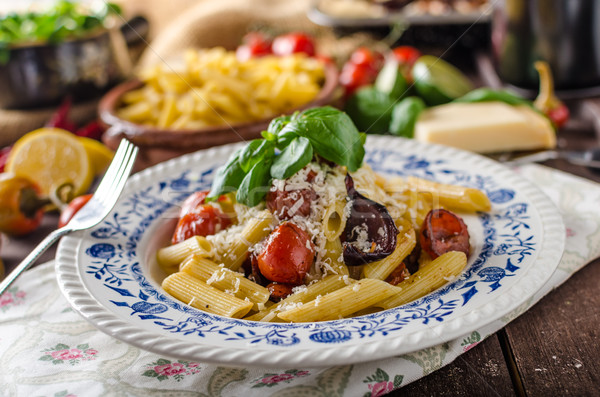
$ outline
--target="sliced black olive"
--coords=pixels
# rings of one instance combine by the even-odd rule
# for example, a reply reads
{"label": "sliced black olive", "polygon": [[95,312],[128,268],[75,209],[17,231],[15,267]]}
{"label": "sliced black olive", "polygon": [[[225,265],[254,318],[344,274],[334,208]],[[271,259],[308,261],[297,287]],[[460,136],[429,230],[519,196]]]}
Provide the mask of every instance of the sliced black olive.
{"label": "sliced black olive", "polygon": [[349,266],[355,266],[362,265],[382,259],[391,254],[396,247],[398,230],[386,207],[363,196],[355,190],[352,177],[348,174],[345,180],[347,192],[351,203],[351,211],[344,230],[342,234],[344,263]]}

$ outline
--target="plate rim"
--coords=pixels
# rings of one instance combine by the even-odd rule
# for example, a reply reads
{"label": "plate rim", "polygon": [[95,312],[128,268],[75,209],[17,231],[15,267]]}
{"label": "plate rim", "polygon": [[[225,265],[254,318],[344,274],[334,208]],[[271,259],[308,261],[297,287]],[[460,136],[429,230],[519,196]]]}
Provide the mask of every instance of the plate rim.
{"label": "plate rim", "polygon": [[[494,299],[478,308],[481,313],[493,309],[493,314],[482,321],[480,314],[469,321],[469,313],[437,324],[424,330],[403,335],[397,335],[381,340],[360,340],[342,348],[331,345],[322,345],[316,358],[314,348],[301,348],[274,350],[253,346],[251,350],[239,351],[235,348],[185,341],[145,329],[121,319],[99,303],[87,289],[79,274],[76,253],[82,241],[79,237],[83,232],[62,238],[58,248],[55,263],[58,284],[61,291],[75,311],[103,332],[127,343],[151,352],[178,358],[230,366],[249,365],[260,365],[264,367],[301,366],[321,367],[363,362],[386,358],[416,351],[455,339],[501,318],[527,301],[546,283],[558,266],[564,250],[565,238],[565,227],[561,216],[549,197],[530,181],[501,164],[477,154],[445,146],[426,144],[407,139],[392,137],[368,136],[367,149],[388,149],[391,141],[413,149],[426,146],[434,147],[443,154],[470,158],[479,162],[484,166],[502,173],[518,182],[518,190],[528,198],[537,211],[544,234],[540,242],[540,250],[532,265],[536,282],[524,287],[522,278],[505,290],[502,297]],[[128,182],[129,187],[143,181],[153,174],[201,156],[221,156],[232,151],[241,144],[237,143],[206,149],[159,164],[135,175]],[[510,298],[510,302],[499,309],[498,300]],[[409,339],[416,339],[416,343],[421,343],[415,348],[409,347]],[[548,237],[558,238],[550,245]],[[525,299],[522,293],[525,288]],[[510,296],[516,293],[520,296]]]}

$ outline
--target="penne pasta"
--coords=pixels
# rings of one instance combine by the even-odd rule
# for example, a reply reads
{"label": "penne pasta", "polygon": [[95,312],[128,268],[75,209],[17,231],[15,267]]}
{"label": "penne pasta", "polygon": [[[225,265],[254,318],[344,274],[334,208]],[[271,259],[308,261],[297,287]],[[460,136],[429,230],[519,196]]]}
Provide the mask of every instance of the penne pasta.
{"label": "penne pasta", "polygon": [[226,267],[232,270],[238,270],[241,265],[247,256],[249,248],[260,241],[268,235],[270,231],[270,228],[274,220],[273,215],[267,210],[265,210],[257,214],[257,216],[250,219],[242,231],[239,239],[235,242],[232,245],[223,256],[222,261]]}
{"label": "penne pasta", "polygon": [[268,289],[248,279],[242,274],[218,265],[214,262],[205,258],[198,256],[192,256],[185,261],[180,270],[224,292],[228,293],[241,299],[247,299],[256,304],[263,304],[268,301],[270,294]]}
{"label": "penne pasta", "polygon": [[184,272],[178,272],[172,274],[163,280],[162,286],[165,291],[177,299],[191,306],[203,311],[232,318],[240,318],[247,314],[253,306],[252,302],[240,299],[210,286],[204,282]]}
{"label": "penne pasta", "polygon": [[388,309],[399,306],[417,299],[441,287],[450,280],[459,275],[466,265],[467,261],[466,255],[462,252],[455,251],[451,251],[440,256],[427,265],[422,267],[407,279],[398,284],[399,291],[393,296],[383,300],[375,305],[384,309]]}
{"label": "penne pasta", "polygon": [[491,208],[491,203],[485,193],[477,189],[464,187],[456,185],[452,185],[439,183],[420,178],[412,177],[408,177],[405,182],[409,188],[421,193],[427,193],[432,195],[434,199],[439,199],[439,203],[443,206],[451,209],[469,211],[489,211]]}
{"label": "penne pasta", "polygon": [[343,318],[355,312],[363,310],[372,306],[376,303],[390,297],[398,292],[398,288],[380,280],[368,279],[361,279],[355,283],[337,290],[292,309],[281,312],[277,316],[284,321],[299,322],[325,321]]}
{"label": "penne pasta", "polygon": [[340,236],[344,230],[346,223],[346,218],[344,211],[347,203],[344,199],[344,201],[335,201],[332,205],[328,206],[324,214],[322,224],[323,222],[323,233],[327,240],[330,241],[338,240]]}
{"label": "penne pasta", "polygon": [[296,306],[313,300],[319,296],[325,295],[333,291],[337,290],[355,282],[356,281],[346,276],[330,275],[289,296],[280,302],[260,311],[252,316],[246,317],[247,320],[258,321],[271,321],[275,319],[277,313],[288,308]]}
{"label": "penne pasta", "polygon": [[179,268],[180,264],[188,257],[192,255],[197,255],[208,258],[214,257],[214,249],[211,243],[201,236],[194,236],[179,243],[169,246],[161,248],[157,251],[157,261],[161,269],[165,271],[165,273],[170,274],[176,272]]}
{"label": "penne pasta", "polygon": [[416,235],[414,229],[410,228],[409,231],[398,234],[396,248],[392,253],[392,254],[383,259],[367,264],[363,267],[362,274],[362,278],[370,278],[374,279],[385,280],[392,272],[412,251],[416,245]]}
{"label": "penne pasta", "polygon": [[338,237],[337,239],[331,241],[327,241],[325,245],[326,253],[323,257],[322,260],[328,270],[338,275],[349,275],[349,270],[343,260],[342,245]]}

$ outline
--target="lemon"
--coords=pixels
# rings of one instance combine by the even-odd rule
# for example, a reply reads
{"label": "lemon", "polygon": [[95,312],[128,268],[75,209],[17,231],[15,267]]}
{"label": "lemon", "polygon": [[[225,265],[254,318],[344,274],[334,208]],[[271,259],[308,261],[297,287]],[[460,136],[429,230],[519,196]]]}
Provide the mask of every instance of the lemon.
{"label": "lemon", "polygon": [[6,171],[25,177],[37,183],[43,194],[48,195],[61,184],[68,182],[73,183],[75,196],[85,193],[91,185],[94,175],[94,171],[86,149],[79,139],[70,132],[56,128],[42,128],[26,134],[17,141],[10,153],[6,166]]}
{"label": "lemon", "polygon": [[91,163],[93,169],[94,175],[98,176],[104,173],[108,167],[113,158],[114,154],[109,148],[97,140],[85,137],[78,137],[78,139],[83,145],[87,153]]}
{"label": "lemon", "polygon": [[416,90],[429,106],[433,106],[446,103],[452,100],[462,96],[474,89],[471,82],[461,71],[451,64],[439,58],[429,55],[420,56],[412,68],[412,73]]}

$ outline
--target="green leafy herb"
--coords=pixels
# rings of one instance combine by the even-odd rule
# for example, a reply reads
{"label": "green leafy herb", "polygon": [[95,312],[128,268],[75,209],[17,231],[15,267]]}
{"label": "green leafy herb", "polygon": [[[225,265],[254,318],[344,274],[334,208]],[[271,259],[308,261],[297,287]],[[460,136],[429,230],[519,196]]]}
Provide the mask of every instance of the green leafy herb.
{"label": "green leafy herb", "polygon": [[92,8],[84,6],[80,3],[63,0],[58,2],[51,8],[43,12],[12,13],[0,18],[0,44],[9,45],[45,42],[56,43],[72,38],[82,37],[99,28],[103,28],[105,22],[110,15],[118,15],[122,13],[120,7],[111,3],[101,3],[99,7]]}
{"label": "green leafy herb", "polygon": [[255,164],[266,158],[272,158],[274,154],[274,142],[262,139],[255,139],[248,144],[240,153],[239,158],[239,162],[240,166],[244,172],[249,172],[253,168]]}
{"label": "green leafy herb", "polygon": [[414,134],[414,128],[417,120],[422,111],[426,108],[425,102],[419,97],[413,97],[407,97],[394,106],[392,113],[390,125],[390,133],[395,135],[409,138],[413,138]]}
{"label": "green leafy herb", "polygon": [[239,160],[240,149],[239,151],[234,152],[226,164],[222,167],[218,169],[208,197],[216,199],[223,194],[235,191],[246,175],[241,166]]}
{"label": "green leafy herb", "polygon": [[248,174],[247,173],[239,186],[236,196],[237,201],[245,204],[249,206],[254,206],[259,204],[264,198],[270,187],[271,177],[269,173],[272,161],[272,157],[271,159],[266,159],[266,162],[259,162],[255,164]]}
{"label": "green leafy herb", "polygon": [[272,177],[278,179],[287,179],[299,171],[310,162],[313,156],[313,149],[309,140],[304,137],[297,137],[282,151],[280,155],[276,157],[271,167],[270,172]]}
{"label": "green leafy herb", "polygon": [[[236,198],[240,202],[249,206],[254,206],[264,199],[273,178],[282,179],[288,178],[300,170],[310,162],[315,155],[346,167],[353,172],[361,166],[364,156],[364,134],[360,134],[347,114],[331,107],[320,107],[306,110],[291,116],[285,116],[274,119],[270,124],[267,131],[262,133],[263,139],[253,140],[245,147],[232,154],[227,164],[219,169],[215,177],[208,199],[213,200],[225,193],[237,190]],[[275,148],[280,149],[280,153],[276,153]]]}

